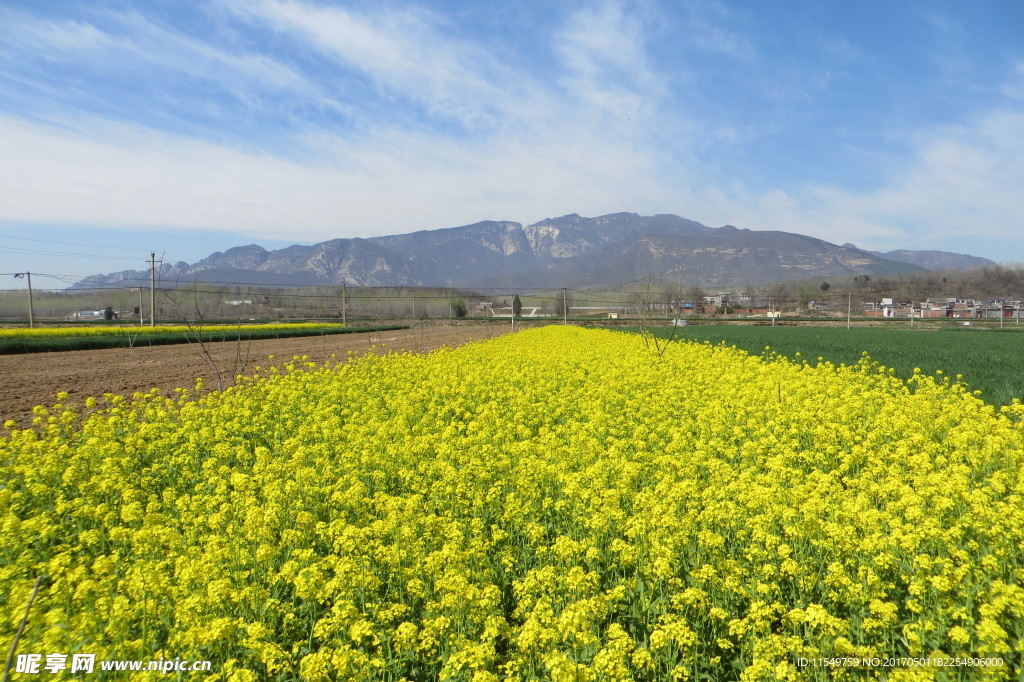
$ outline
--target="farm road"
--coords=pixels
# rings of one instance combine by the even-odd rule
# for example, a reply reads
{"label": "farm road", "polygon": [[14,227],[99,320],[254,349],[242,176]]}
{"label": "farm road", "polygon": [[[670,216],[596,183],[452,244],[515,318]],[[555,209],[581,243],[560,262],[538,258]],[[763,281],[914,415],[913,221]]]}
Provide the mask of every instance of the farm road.
{"label": "farm road", "polygon": [[[59,391],[69,392],[68,404],[80,409],[86,397],[113,393],[127,396],[156,387],[166,396],[173,395],[175,387],[194,387],[196,377],[202,377],[206,388],[216,389],[215,375],[196,347],[186,344],[161,346],[11,355],[0,355],[0,423],[13,418],[21,428],[31,425],[33,407],[37,405],[52,406]],[[225,388],[230,385],[237,353],[248,354],[249,362],[240,374],[252,374],[256,366],[284,365],[295,356],[307,355],[310,361],[322,364],[335,355],[335,361],[344,361],[349,351],[365,352],[376,346],[376,352],[397,351],[425,352],[444,346],[455,347],[471,341],[493,338],[509,330],[504,325],[467,323],[462,325],[421,325],[408,329],[379,332],[346,334],[208,344],[211,355],[221,369]]]}

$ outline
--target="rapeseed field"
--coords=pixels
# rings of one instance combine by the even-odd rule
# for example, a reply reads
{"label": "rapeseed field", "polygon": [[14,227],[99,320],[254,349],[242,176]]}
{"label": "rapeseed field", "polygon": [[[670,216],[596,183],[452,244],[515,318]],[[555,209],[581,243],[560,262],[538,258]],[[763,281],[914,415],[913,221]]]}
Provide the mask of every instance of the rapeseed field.
{"label": "rapeseed field", "polygon": [[175,400],[152,394],[89,400],[82,415],[64,406],[38,410],[34,429],[8,430],[0,442],[0,643],[13,641],[37,577],[44,576],[17,652],[87,652],[108,659],[204,658],[219,680],[638,680],[1017,679],[1024,650],[1024,405],[994,407],[951,380],[916,373],[906,382],[866,358],[849,367],[754,356],[723,346],[678,343],[659,356],[633,334],[548,326],[429,355],[354,356],[331,367],[299,360],[280,372],[272,367],[222,393],[182,390]]}

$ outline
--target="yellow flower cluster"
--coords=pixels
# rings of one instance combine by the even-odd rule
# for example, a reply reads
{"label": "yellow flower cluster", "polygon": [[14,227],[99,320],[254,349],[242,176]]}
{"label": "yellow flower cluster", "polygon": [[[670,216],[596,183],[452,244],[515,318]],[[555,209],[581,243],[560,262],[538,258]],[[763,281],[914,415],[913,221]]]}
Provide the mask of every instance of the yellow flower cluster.
{"label": "yellow flower cluster", "polygon": [[[273,368],[222,393],[106,397],[77,414],[66,406],[38,410],[35,429],[10,431],[0,442],[0,641],[11,642],[37,575],[46,576],[19,651],[94,653],[100,658],[149,659],[178,656],[213,661],[214,680],[580,680],[1015,679],[1024,651],[1024,405],[992,408],[955,383],[918,374],[907,384],[866,358],[853,367],[754,357],[725,346],[675,344],[658,356],[632,334],[549,326],[429,355],[352,356],[347,363],[318,368],[300,358],[281,371]],[[966,669],[809,667],[801,659],[900,657],[1001,657],[1005,665]]]}
{"label": "yellow flower cluster", "polygon": [[139,326],[130,323],[125,325],[45,327],[0,329],[0,338],[52,338],[57,337],[112,336],[128,334],[138,334],[193,333],[200,331],[207,333],[225,332],[227,333],[256,331],[337,329],[340,324],[310,323],[285,323],[237,324],[190,326],[183,325]]}

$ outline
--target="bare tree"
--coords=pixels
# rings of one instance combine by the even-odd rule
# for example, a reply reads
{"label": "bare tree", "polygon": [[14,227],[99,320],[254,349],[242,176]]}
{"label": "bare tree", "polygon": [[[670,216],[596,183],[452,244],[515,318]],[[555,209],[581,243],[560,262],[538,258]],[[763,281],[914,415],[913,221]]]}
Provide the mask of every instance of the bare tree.
{"label": "bare tree", "polygon": [[242,337],[242,320],[240,311],[235,333],[236,340],[233,357],[230,364],[221,364],[211,351],[210,340],[204,332],[209,330],[207,318],[209,312],[201,306],[199,301],[197,281],[193,281],[192,302],[188,307],[183,306],[172,293],[177,294],[181,291],[177,288],[170,290],[161,290],[162,295],[169,301],[183,321],[187,329],[184,335],[186,340],[205,362],[214,376],[218,391],[224,391],[225,376],[230,368],[230,379],[232,380],[244,371],[250,360],[251,339],[247,339],[243,350]]}
{"label": "bare tree", "polygon": [[705,292],[700,286],[690,286],[687,291],[687,298],[694,304],[693,312],[696,313],[702,312]]}
{"label": "bare tree", "polygon": [[639,332],[646,348],[651,349],[659,356],[663,355],[667,348],[676,338],[678,327],[673,322],[669,336],[659,336],[654,330],[657,318],[657,308],[664,295],[664,291],[659,289],[657,281],[650,275],[638,285],[632,296],[637,313]]}
{"label": "bare tree", "polygon": [[662,301],[666,315],[670,315],[677,316],[681,308],[683,295],[682,287],[678,284],[673,282],[669,282],[663,285],[662,292]]}

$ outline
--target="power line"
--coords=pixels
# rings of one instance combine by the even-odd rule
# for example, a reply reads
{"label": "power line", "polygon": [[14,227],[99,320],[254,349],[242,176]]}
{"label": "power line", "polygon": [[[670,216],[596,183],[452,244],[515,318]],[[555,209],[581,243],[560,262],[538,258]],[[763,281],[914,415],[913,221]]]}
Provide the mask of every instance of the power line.
{"label": "power line", "polygon": [[[55,251],[38,249],[33,249],[10,246],[0,246],[0,253],[7,253],[27,255],[58,256],[73,257],[102,260],[138,260],[138,255],[110,255],[111,250],[123,254],[140,252],[145,253],[146,249],[138,248],[115,247],[108,244],[94,244],[79,242],[73,242],[7,235],[0,234],[0,239],[11,239],[41,243],[57,244],[69,246],[77,246],[106,251],[106,254],[85,254],[78,252]],[[183,261],[189,258],[171,254],[171,256]],[[80,279],[93,275],[81,275]]]}
{"label": "power line", "polygon": [[[93,248],[100,248],[105,249],[112,248],[108,245],[92,244],[76,242],[70,242],[54,240],[8,235],[0,235],[0,238],[47,243],[76,246],[83,246]],[[145,249],[131,249],[129,250],[145,251]]]}
{"label": "power line", "polygon": [[[30,255],[57,256],[66,256],[81,257],[84,255],[79,253],[56,251],[48,251],[7,247],[0,247],[0,253],[12,253]],[[87,255],[86,257],[90,259],[119,260],[138,260],[134,257],[103,255]]]}

